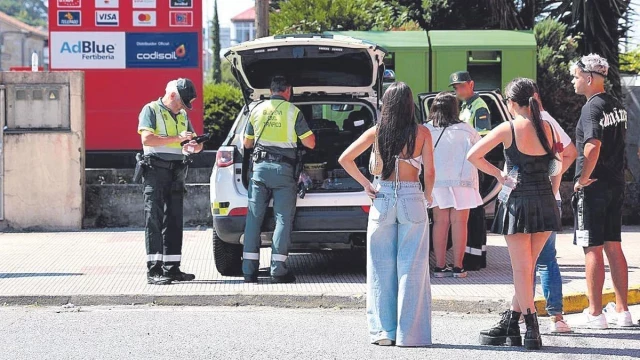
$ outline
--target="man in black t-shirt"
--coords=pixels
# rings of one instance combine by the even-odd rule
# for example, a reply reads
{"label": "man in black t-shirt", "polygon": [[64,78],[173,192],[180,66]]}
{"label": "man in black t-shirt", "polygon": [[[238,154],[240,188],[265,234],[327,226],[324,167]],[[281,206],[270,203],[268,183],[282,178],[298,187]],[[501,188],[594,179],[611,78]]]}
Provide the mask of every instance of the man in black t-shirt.
{"label": "man in black t-shirt", "polygon": [[[589,300],[589,308],[584,311],[585,318],[583,323],[574,325],[580,327],[606,329],[610,322],[619,326],[633,326],[627,303],[628,281],[628,269],[626,259],[621,247],[621,224],[625,182],[624,178],[625,158],[625,137],[627,122],[627,113],[620,101],[605,92],[604,83],[609,70],[607,60],[595,54],[582,57],[571,69],[575,91],[587,98],[576,127],[576,143],[578,154],[576,165],[574,192],[572,200],[575,230],[574,244],[584,247],[587,288],[587,293]],[[603,249],[607,256],[616,294],[616,309],[608,309],[606,316],[602,312],[602,292],[605,275]]]}

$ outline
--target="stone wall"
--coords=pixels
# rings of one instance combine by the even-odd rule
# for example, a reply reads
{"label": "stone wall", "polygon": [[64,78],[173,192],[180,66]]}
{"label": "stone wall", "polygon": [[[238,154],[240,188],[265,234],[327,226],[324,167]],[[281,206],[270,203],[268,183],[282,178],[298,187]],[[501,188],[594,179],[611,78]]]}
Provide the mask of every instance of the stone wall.
{"label": "stone wall", "polygon": [[[84,226],[88,228],[117,227],[142,227],[144,223],[142,186],[130,184],[133,170],[125,169],[87,169],[86,212]],[[211,172],[211,168],[195,168],[189,170],[187,181],[187,191],[184,204],[184,220],[186,226],[212,226],[212,220],[210,205],[209,180]],[[623,218],[623,224],[640,224],[640,186],[636,183],[628,183]],[[563,199],[563,224],[567,226],[573,225],[573,217],[570,202],[572,191],[572,182],[563,182],[561,189]]]}

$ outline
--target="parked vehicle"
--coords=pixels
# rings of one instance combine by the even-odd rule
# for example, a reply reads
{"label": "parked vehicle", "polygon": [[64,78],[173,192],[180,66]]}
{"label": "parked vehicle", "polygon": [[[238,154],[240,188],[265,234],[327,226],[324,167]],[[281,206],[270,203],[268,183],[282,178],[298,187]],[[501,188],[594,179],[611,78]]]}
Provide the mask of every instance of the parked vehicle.
{"label": "parked vehicle", "polygon": [[[247,211],[247,189],[249,178],[249,152],[242,148],[242,139],[249,115],[256,104],[269,96],[270,79],[275,74],[284,74],[292,84],[295,92],[292,101],[303,113],[316,137],[316,149],[307,151],[303,158],[305,165],[304,174],[309,180],[304,198],[299,198],[293,229],[291,251],[322,249],[343,249],[365,244],[368,212],[371,202],[360,185],[347,174],[338,163],[339,156],[351,143],[373,124],[378,113],[377,104],[384,70],[383,61],[386,51],[374,44],[353,38],[336,35],[296,35],[263,38],[241,44],[230,49],[226,55],[241,86],[246,103],[237,118],[228,136],[218,151],[211,177],[211,198],[214,227],[213,238],[214,256],[217,269],[223,276],[240,273],[243,235]],[[272,212],[268,212],[263,225],[263,246],[269,245],[275,224]],[[367,174],[368,153],[357,159],[363,172]]]}
{"label": "parked vehicle", "polygon": [[[344,35],[309,35],[273,36],[243,43],[230,49],[225,56],[231,63],[234,74],[240,84],[246,104],[239,113],[226,139],[218,150],[210,181],[211,208],[213,217],[213,249],[216,268],[223,275],[240,274],[243,236],[247,212],[247,190],[250,177],[250,151],[243,149],[242,141],[249,114],[259,102],[269,97],[270,78],[276,74],[285,75],[293,85],[294,93],[292,101],[303,113],[316,137],[316,148],[305,152],[303,177],[307,179],[306,192],[303,198],[298,198],[290,252],[332,249],[347,249],[365,245],[368,214],[371,202],[360,185],[341,168],[337,160],[342,152],[367,129],[374,125],[379,115],[379,106],[384,78],[391,79],[391,73],[385,73],[383,60],[387,51],[371,42],[345,36]],[[509,118],[499,93],[489,91],[480,93],[490,107],[494,125]],[[481,193],[493,215],[492,202],[500,189],[492,179],[481,179]],[[263,224],[262,245],[269,246],[275,225],[272,211],[268,211]],[[434,94],[420,94],[418,121],[426,119],[426,112]],[[356,159],[361,171],[374,180],[368,172],[369,150]],[[494,162],[502,162],[502,152],[496,151]]]}

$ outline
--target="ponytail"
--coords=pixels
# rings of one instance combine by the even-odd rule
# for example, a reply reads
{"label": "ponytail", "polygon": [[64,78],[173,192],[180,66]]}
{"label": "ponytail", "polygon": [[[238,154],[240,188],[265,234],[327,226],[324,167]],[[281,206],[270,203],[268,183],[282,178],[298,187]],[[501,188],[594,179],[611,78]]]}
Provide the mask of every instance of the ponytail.
{"label": "ponytail", "polygon": [[539,103],[537,101],[532,95],[529,99],[529,107],[531,111],[532,117],[532,122],[534,126],[537,136],[545,151],[550,155],[556,157],[553,151],[549,145],[549,142],[546,133],[545,133],[541,115]]}

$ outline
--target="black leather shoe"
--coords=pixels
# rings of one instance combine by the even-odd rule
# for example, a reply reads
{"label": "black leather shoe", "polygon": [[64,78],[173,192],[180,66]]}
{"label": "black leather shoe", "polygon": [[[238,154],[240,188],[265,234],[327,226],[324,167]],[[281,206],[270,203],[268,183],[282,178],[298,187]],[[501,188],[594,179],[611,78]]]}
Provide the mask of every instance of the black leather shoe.
{"label": "black leather shoe", "polygon": [[524,345],[527,350],[537,350],[541,349],[542,342],[539,329],[539,325],[537,317],[537,313],[531,313],[530,309],[527,309],[527,314],[524,315],[527,330],[525,336]]}
{"label": "black leather shoe", "polygon": [[179,270],[179,269],[173,271],[167,272],[166,271],[164,275],[170,278],[174,281],[183,282],[195,280],[195,275],[193,274],[185,273]]}
{"label": "black leather shoe", "polygon": [[282,276],[271,276],[271,282],[276,284],[281,283],[292,283],[296,281],[296,277],[291,273],[287,273],[286,275]]}
{"label": "black leather shoe", "polygon": [[173,279],[167,276],[163,275],[159,273],[148,273],[147,278],[148,280],[148,284],[157,285],[168,285],[172,283]]}
{"label": "black leather shoe", "polygon": [[507,310],[501,314],[502,318],[495,326],[489,329],[481,330],[480,335],[480,341],[482,345],[490,345],[497,346],[501,345],[514,346],[522,346],[522,340],[518,323],[521,313],[510,310]]}
{"label": "black leather shoe", "polygon": [[254,275],[244,275],[244,283],[257,283],[258,281],[258,275],[256,274],[252,274]]}

